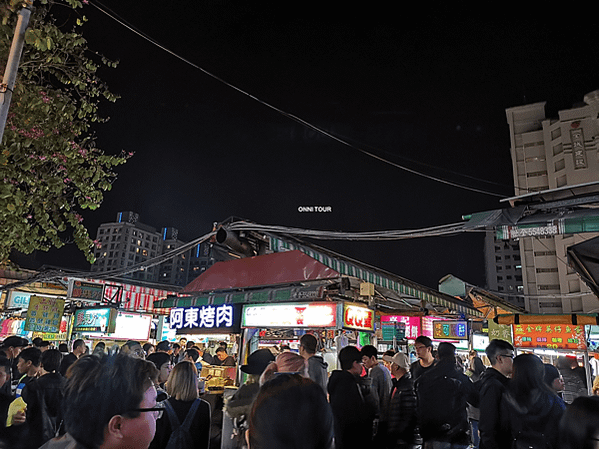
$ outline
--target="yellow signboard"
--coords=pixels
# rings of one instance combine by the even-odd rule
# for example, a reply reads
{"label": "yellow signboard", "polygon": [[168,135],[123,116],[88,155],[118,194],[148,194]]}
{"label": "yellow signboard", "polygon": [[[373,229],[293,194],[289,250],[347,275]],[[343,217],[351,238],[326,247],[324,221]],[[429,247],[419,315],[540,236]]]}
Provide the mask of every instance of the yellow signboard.
{"label": "yellow signboard", "polygon": [[56,333],[60,332],[60,326],[64,310],[65,299],[53,298],[37,296],[31,296],[25,322],[24,330],[29,331],[51,333]]}

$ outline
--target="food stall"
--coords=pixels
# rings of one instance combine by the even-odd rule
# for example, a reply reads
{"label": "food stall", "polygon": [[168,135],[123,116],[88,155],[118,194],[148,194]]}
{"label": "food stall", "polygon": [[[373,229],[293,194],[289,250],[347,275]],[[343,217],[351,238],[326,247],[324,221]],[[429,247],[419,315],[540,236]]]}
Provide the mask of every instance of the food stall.
{"label": "food stall", "polygon": [[515,315],[499,315],[493,320],[499,324],[508,325],[512,328],[513,344],[518,353],[525,352],[531,352],[542,358],[544,362],[554,364],[557,357],[562,356],[575,357],[578,363],[585,368],[588,389],[590,394],[593,378],[593,367],[590,362],[589,349],[587,339],[591,332],[592,326],[599,325],[599,317],[595,314],[574,314],[570,315],[550,314],[538,315],[534,314],[526,315],[513,314]]}

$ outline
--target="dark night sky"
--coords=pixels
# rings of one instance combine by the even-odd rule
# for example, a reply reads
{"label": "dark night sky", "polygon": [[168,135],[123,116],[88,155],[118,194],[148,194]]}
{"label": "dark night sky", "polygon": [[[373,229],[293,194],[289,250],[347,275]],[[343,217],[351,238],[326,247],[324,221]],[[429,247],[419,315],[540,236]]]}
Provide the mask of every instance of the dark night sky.
{"label": "dark night sky", "polygon": [[[182,3],[147,1],[102,0],[102,4],[175,53],[251,95],[393,161],[428,174],[507,196],[513,195],[506,108],[546,100],[550,117],[582,100],[584,94],[599,88],[595,32],[582,16],[570,18],[541,16],[542,12],[508,7],[490,12],[464,6],[424,4],[405,8],[374,2],[348,8],[348,2],[251,2],[216,0]],[[83,29],[91,48],[121,63],[117,69],[105,69],[100,75],[122,99],[101,109],[111,121],[97,128],[98,146],[107,152],[134,151],[135,155],[119,172],[119,177],[100,210],[83,214],[92,236],[100,223],[113,220],[119,210],[138,211],[141,221],[154,227],[173,226],[180,230],[180,238],[188,241],[210,231],[212,223],[233,215],[261,223],[318,229],[351,231],[417,228],[459,222],[463,214],[500,207],[499,198],[453,187],[410,174],[310,130],[163,51],[89,5],[84,9],[89,21]],[[382,243],[316,242],[431,287],[449,272],[474,284],[485,285],[481,234]],[[47,262],[87,268],[82,258],[68,248],[39,257]],[[298,205],[331,205],[333,213],[298,213]],[[497,184],[488,184],[465,176],[484,179]]]}

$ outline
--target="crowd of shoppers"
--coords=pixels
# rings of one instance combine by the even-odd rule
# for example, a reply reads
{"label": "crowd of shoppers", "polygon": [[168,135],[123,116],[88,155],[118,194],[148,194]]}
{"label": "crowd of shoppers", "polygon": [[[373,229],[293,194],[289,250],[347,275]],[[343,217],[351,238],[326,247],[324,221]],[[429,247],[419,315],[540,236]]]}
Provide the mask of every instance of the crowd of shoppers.
{"label": "crowd of shoppers", "polygon": [[[373,447],[384,449],[464,449],[468,448],[543,449],[595,448],[599,435],[599,397],[589,396],[577,386],[584,382],[572,360],[559,359],[558,366],[544,364],[538,356],[527,352],[516,356],[512,344],[502,340],[492,340],[485,351],[490,366],[485,367],[476,353],[460,364],[454,344],[443,342],[435,350],[428,336],[416,339],[417,360],[412,365],[404,352],[386,351],[381,360],[375,346],[345,346],[338,351],[339,368],[328,376],[325,363],[317,353],[317,339],[308,333],[300,341],[300,354],[287,350],[275,356],[268,348],[252,352],[239,370],[248,375],[247,382],[225,403],[225,411],[235,422],[234,438],[239,448],[347,449]],[[54,349],[49,345],[12,336],[6,338],[0,347],[0,449],[87,449],[165,449],[176,440],[177,447],[210,448],[211,406],[199,396],[198,374],[207,355],[197,346],[161,344],[142,347],[139,342],[128,342],[118,348],[97,344],[92,353],[77,340],[70,351]],[[227,350],[217,352],[216,359],[229,364]]]}

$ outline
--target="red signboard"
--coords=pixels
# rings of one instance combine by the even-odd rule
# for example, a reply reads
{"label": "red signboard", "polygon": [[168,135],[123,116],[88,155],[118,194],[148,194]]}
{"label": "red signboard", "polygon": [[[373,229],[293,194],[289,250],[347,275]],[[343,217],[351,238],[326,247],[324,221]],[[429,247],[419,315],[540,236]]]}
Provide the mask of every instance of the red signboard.
{"label": "red signboard", "polygon": [[526,324],[522,325],[514,325],[514,346],[522,348],[540,348],[557,349],[586,350],[586,345],[584,331],[584,326],[580,325],[564,324]]}
{"label": "red signboard", "polygon": [[344,304],[343,311],[343,327],[357,330],[374,332],[374,311],[365,307],[349,304]]}

